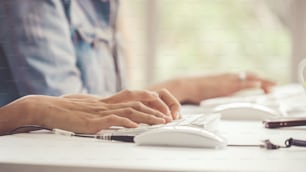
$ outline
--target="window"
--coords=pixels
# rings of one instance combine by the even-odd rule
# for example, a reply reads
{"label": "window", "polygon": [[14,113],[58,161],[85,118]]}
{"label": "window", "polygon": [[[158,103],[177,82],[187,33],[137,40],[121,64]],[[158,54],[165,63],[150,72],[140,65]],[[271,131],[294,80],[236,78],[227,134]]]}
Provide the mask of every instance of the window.
{"label": "window", "polygon": [[123,2],[125,11],[134,15],[128,20],[133,20],[133,24],[129,24],[129,29],[134,26],[138,26],[130,37],[135,37],[133,42],[134,48],[129,48],[135,51],[132,59],[138,59],[137,62],[145,66],[143,68],[131,67],[138,75],[146,70],[146,75],[135,77],[139,79],[133,80],[135,85],[144,85],[148,82],[154,82],[178,76],[193,74],[207,74],[225,72],[251,71],[257,73],[262,76],[276,80],[279,83],[285,83],[290,82],[292,38],[290,28],[290,0],[285,1],[271,0],[181,0],[149,0],[145,1],[139,0],[131,0]]}

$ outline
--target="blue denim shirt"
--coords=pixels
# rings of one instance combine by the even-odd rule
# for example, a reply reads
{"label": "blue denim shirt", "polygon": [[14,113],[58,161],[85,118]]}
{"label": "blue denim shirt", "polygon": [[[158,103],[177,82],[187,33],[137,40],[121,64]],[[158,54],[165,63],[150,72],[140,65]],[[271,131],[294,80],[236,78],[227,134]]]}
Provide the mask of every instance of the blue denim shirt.
{"label": "blue denim shirt", "polygon": [[124,87],[122,72],[122,66],[124,63],[121,58],[117,39],[116,24],[118,1],[114,0],[109,1],[99,0],[0,0],[0,7],[0,106],[5,104],[21,96],[32,94],[40,94],[57,96],[70,93],[87,93],[96,94],[104,96],[118,91]]}

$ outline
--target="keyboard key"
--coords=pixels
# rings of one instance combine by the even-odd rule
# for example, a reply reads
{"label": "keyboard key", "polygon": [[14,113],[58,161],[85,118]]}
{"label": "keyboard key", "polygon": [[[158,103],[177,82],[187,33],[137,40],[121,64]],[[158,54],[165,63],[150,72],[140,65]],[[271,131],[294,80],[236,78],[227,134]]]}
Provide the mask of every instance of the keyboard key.
{"label": "keyboard key", "polygon": [[110,133],[114,135],[135,135],[139,134],[148,130],[162,127],[177,126],[189,126],[198,128],[202,128],[207,130],[214,131],[218,122],[220,119],[220,114],[199,114],[195,115],[187,115],[180,119],[172,121],[172,122],[165,124],[154,125],[140,124],[139,127],[135,128],[129,128],[115,127],[108,130],[102,130],[98,133]]}

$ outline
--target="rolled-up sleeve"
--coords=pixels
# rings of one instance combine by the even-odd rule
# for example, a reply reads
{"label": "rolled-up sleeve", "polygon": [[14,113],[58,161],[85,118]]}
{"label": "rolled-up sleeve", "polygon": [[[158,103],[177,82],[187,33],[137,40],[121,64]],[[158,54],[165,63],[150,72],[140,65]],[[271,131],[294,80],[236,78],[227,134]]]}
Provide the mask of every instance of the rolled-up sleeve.
{"label": "rolled-up sleeve", "polygon": [[0,37],[2,46],[10,68],[17,86],[20,96],[32,94],[60,95],[69,93],[86,92],[83,86],[79,70],[77,66],[75,50],[71,38],[71,33],[69,25],[62,2],[59,0],[0,0],[0,20],[1,24],[0,29]]}

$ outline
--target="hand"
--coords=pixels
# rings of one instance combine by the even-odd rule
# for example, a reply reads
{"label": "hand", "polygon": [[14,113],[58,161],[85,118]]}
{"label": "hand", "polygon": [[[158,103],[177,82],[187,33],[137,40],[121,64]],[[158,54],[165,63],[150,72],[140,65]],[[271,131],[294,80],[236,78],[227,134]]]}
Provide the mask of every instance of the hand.
{"label": "hand", "polygon": [[112,96],[106,98],[102,98],[94,95],[83,94],[79,94],[65,95],[62,97],[73,99],[79,99],[89,101],[98,101],[106,103],[110,107],[117,108],[117,112],[119,110],[121,111],[119,112],[128,111],[121,108],[127,108],[132,107],[135,109],[140,109],[144,110],[149,113],[154,114],[158,116],[162,116],[168,122],[172,120],[172,119],[176,119],[180,118],[179,112],[180,110],[180,104],[176,98],[166,89],[162,89],[156,92],[150,91],[138,91],[124,90]]}
{"label": "hand", "polygon": [[137,109],[142,109],[147,106],[160,112],[166,115],[166,120],[169,121],[180,118],[179,112],[180,110],[180,104],[176,98],[167,90],[166,89],[162,89],[159,91],[154,92],[152,91],[135,91],[125,90],[120,92],[113,96],[103,99],[99,100],[108,104],[115,104],[112,106],[131,106],[136,108]]}
{"label": "hand", "polygon": [[266,94],[271,92],[271,88],[276,85],[276,83],[270,80],[265,79],[258,76],[253,73],[251,73],[247,72],[249,73],[244,73],[245,76],[244,79],[239,77],[240,81],[242,82],[240,87],[238,91],[242,90],[243,89],[254,88],[258,88],[258,87],[262,89]]}
{"label": "hand", "polygon": [[159,90],[162,88],[166,88],[182,103],[188,103],[199,104],[202,100],[222,96],[228,96],[234,93],[244,89],[253,88],[261,88],[266,93],[270,92],[271,87],[275,85],[275,83],[271,81],[261,78],[254,74],[250,73],[246,73],[244,77],[239,77],[239,74],[227,73],[229,74],[224,74],[212,76],[204,76],[190,77],[178,78],[166,81],[149,87],[148,89],[154,91]]}
{"label": "hand", "polygon": [[86,97],[86,99],[76,98],[71,98],[44,96],[34,96],[27,96],[19,99],[5,106],[0,108],[0,132],[7,131],[22,125],[30,125],[28,124],[41,125],[50,128],[58,128],[79,133],[95,133],[101,130],[112,126],[137,127],[138,123],[158,124],[166,122],[159,113],[153,112],[149,107],[143,107],[140,109],[136,109],[132,106],[125,106],[128,110],[119,112],[115,110],[123,106],[117,105],[109,105],[94,98],[89,101],[90,96]]}
{"label": "hand", "polygon": [[269,93],[271,89],[275,84],[274,82],[261,78],[256,75],[252,73],[245,73],[245,76],[242,77],[237,74],[230,73],[224,74],[213,76],[206,76],[189,78],[187,82],[191,83],[194,86],[190,86],[194,89],[192,96],[188,100],[194,103],[200,103],[200,101],[204,99],[222,96],[228,96],[233,94],[244,89],[255,88],[261,88],[265,93]]}

